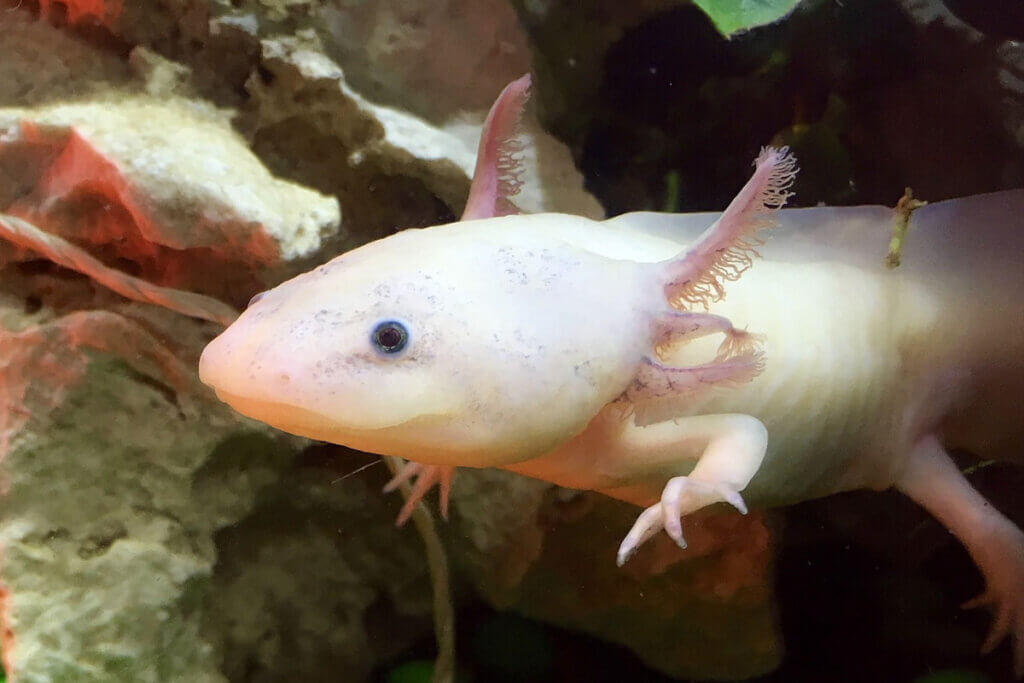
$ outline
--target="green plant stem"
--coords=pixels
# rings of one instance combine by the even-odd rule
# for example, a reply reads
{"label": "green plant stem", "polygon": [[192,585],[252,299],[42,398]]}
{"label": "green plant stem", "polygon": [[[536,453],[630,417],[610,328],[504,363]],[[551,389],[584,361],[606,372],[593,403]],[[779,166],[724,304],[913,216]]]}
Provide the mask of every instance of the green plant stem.
{"label": "green plant stem", "polygon": [[[412,520],[424,543],[433,592],[433,618],[438,652],[432,677],[432,683],[453,683],[455,666],[455,646],[454,613],[451,596],[447,557],[433,516],[421,501],[415,507],[412,514]],[[403,459],[393,456],[382,456],[386,464],[395,477],[399,473],[404,463]],[[411,493],[411,487],[406,481],[399,488],[404,499],[408,500]]]}

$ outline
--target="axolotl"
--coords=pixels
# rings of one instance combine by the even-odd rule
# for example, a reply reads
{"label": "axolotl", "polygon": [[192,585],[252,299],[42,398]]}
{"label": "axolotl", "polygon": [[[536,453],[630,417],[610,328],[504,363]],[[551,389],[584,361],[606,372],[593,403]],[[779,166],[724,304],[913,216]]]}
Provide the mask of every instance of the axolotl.
{"label": "axolotl", "polygon": [[931,512],[966,546],[986,580],[986,592],[970,604],[991,606],[995,617],[984,651],[1012,635],[1017,674],[1024,672],[1024,533],[983,499],[954,465],[946,449],[965,448],[982,457],[1020,459],[1024,442],[1024,190],[932,204],[913,214],[903,266],[883,267],[892,212],[882,207],[782,209],[797,168],[787,149],[763,149],[750,179],[721,215],[632,213],[603,221],[556,213],[518,215],[511,200],[520,184],[515,130],[530,80],[526,76],[505,88],[486,120],[467,206],[460,222],[402,232],[371,242],[255,297],[245,312],[203,351],[200,378],[237,411],[285,431],[409,461],[388,487],[417,478],[399,521],[436,484],[444,511],[455,467],[498,467],[572,488],[598,491],[645,508],[617,551],[619,565],[661,529],[684,548],[680,517],[711,504],[775,506],[858,488],[897,488]]}

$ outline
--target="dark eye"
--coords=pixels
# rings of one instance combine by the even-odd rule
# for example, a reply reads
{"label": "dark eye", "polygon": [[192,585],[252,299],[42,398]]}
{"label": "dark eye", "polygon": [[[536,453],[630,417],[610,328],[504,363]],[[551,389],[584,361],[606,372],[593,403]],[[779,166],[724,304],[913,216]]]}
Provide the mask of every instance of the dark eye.
{"label": "dark eye", "polygon": [[259,301],[264,296],[265,292],[259,292],[252,297],[247,304],[247,308],[251,307]]}
{"label": "dark eye", "polygon": [[408,332],[404,325],[396,321],[385,321],[378,324],[375,328],[372,334],[372,339],[377,348],[385,353],[392,354],[400,352],[407,345],[408,339]]}

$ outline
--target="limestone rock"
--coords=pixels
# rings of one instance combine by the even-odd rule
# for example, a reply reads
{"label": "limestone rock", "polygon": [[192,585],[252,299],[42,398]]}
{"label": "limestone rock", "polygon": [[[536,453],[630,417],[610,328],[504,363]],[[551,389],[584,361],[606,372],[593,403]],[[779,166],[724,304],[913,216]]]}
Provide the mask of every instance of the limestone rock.
{"label": "limestone rock", "polygon": [[[209,630],[224,639],[223,671],[230,680],[250,682],[366,680],[373,666],[397,655],[416,640],[428,639],[431,631],[431,594],[420,540],[412,528],[396,529],[392,522],[401,500],[379,493],[388,475],[382,464],[352,476],[345,476],[376,459],[338,447],[316,446],[301,455],[272,488],[266,489],[249,517],[217,535],[218,561],[214,576],[207,621]],[[248,459],[239,452],[235,467],[246,468]],[[234,474],[229,470],[223,480],[230,481]]]}
{"label": "limestone rock", "polygon": [[48,102],[83,98],[118,87],[122,87],[131,80],[131,74],[127,64],[116,55],[97,49],[85,41],[35,18],[26,11],[14,11],[6,7],[0,14],[0,107],[30,106]]}
{"label": "limestone rock", "polygon": [[[352,89],[371,101],[419,116],[458,140],[446,143],[454,151],[452,159],[467,177],[471,174],[476,146],[485,115],[501,87],[532,69],[538,63],[532,57],[529,35],[517,19],[514,5],[506,0],[406,0],[402,2],[328,2],[321,11],[324,52],[337,61]],[[515,203],[526,212],[557,211],[598,218],[604,214],[599,204],[583,188],[582,179],[566,146],[543,129],[531,108],[523,121],[525,183]],[[460,179],[451,185],[459,190],[455,198],[440,194],[456,212],[462,205],[467,181]],[[548,93],[535,90],[534,99],[544,99]]]}
{"label": "limestone rock", "polygon": [[[254,147],[276,172],[340,197],[345,215],[346,246],[353,246],[405,227],[419,227],[453,220],[463,208],[475,162],[476,148],[486,109],[456,114],[438,126],[402,109],[372,103],[352,88],[339,65],[326,55],[312,34],[270,39],[261,42],[261,70],[246,82],[252,98],[241,127],[254,139]],[[525,133],[528,151],[525,157],[524,191],[515,200],[524,211],[563,211],[598,217],[602,209],[584,189],[567,150],[528,120]],[[493,96],[506,84],[496,81]]]}
{"label": "limestone rock", "polygon": [[772,590],[772,549],[762,516],[707,510],[683,519],[688,549],[682,552],[663,534],[653,539],[621,569],[615,565],[615,551],[639,512],[637,508],[593,493],[580,494],[502,472],[460,470],[452,498],[457,521],[448,539],[454,555],[477,589],[497,608],[593,635],[629,648],[649,666],[679,678],[733,680],[765,674],[780,664],[782,653]]}
{"label": "limestone rock", "polygon": [[242,424],[200,390],[191,372],[143,327],[113,312],[77,312],[18,331],[0,331],[0,373],[4,495],[0,500],[5,665],[12,681],[222,681],[215,651],[201,633],[203,601],[215,558],[212,533],[248,508],[257,490],[270,481],[257,467],[228,494],[197,505],[191,490],[203,465],[219,441],[232,431],[260,431],[259,426]]}
{"label": "limestone rock", "polygon": [[272,177],[228,123],[226,116],[203,103],[176,97],[155,98],[118,93],[110,98],[29,108],[0,109],[0,172],[33,189],[19,198],[3,192],[7,212],[22,215],[46,230],[83,243],[112,247],[117,257],[138,263],[144,276],[161,284],[205,291],[239,300],[254,291],[251,283],[232,289],[229,274],[218,269],[216,282],[210,269],[229,260],[252,271],[314,254],[339,224],[339,209],[335,199]]}
{"label": "limestone rock", "polygon": [[441,122],[458,113],[487,110],[496,97],[495,85],[510,82],[530,70],[531,55],[526,34],[519,25],[514,9],[507,0],[415,0],[364,2],[341,1],[323,3],[320,15],[323,19],[325,52],[341,64],[353,88],[372,101],[412,112],[434,122]]}
{"label": "limestone rock", "polygon": [[[146,48],[191,67],[196,91],[219,104],[242,110],[244,120],[240,125],[263,161],[277,174],[340,198],[345,219],[345,248],[403,227],[417,227],[447,220],[460,212],[467,193],[477,138],[488,107],[504,85],[531,68],[526,36],[505,0],[397,3],[388,1],[315,3],[302,0],[280,2],[208,0],[191,3],[140,2],[119,4],[118,12],[104,12],[106,26],[128,44]],[[527,160],[527,186],[540,187],[520,198],[525,211],[567,211],[596,217],[603,209],[584,189],[582,179],[565,147],[528,120],[527,133],[541,152]],[[351,151],[375,144],[380,128],[388,130],[387,145],[363,160],[356,156],[352,169],[347,164]],[[354,109],[363,113],[354,122],[372,120],[371,129],[355,129],[356,137],[340,134]],[[298,56],[304,63],[282,83],[272,82],[282,73],[280,63]],[[276,117],[297,92],[304,96],[289,118]],[[417,134],[427,129],[427,145],[419,145]],[[312,52],[326,69],[311,68]],[[354,107],[343,104],[355,96],[363,100]]]}
{"label": "limestone rock", "polygon": [[998,82],[1003,91],[1002,108],[1004,112],[1003,125],[1015,141],[1019,148],[1024,148],[1024,44],[1019,41],[1007,41],[1000,46],[997,55],[1000,61],[998,69]]}

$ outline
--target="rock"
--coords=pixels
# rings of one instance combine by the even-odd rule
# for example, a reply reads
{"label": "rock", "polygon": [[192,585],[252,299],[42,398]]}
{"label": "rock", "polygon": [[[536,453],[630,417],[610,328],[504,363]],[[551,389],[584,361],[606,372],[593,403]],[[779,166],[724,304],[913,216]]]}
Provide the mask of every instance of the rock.
{"label": "rock", "polygon": [[[206,0],[188,4],[151,2],[126,3],[104,22],[114,34],[130,45],[141,46],[192,68],[195,90],[223,107],[240,108],[246,119],[239,126],[253,142],[254,150],[275,173],[340,198],[348,236],[341,246],[359,244],[401,227],[419,227],[448,219],[461,212],[468,190],[477,137],[490,104],[504,85],[530,68],[525,35],[504,0],[397,3],[381,2],[333,3]],[[568,211],[597,217],[603,213],[599,204],[583,189],[582,179],[565,147],[528,120],[527,133],[541,152],[527,160],[526,185],[541,188],[521,196],[522,207],[529,211]],[[387,146],[346,168],[352,150],[374,145],[381,126],[388,131]],[[281,83],[259,83],[297,54],[304,62]],[[372,127],[333,137],[349,125],[344,119],[355,110],[363,112],[355,120],[378,119]],[[286,120],[273,115],[287,109],[288,99],[299,92],[305,98]],[[427,130],[428,145],[418,145],[416,134]],[[343,103],[355,97],[363,101],[353,107]],[[343,86],[327,87],[331,80],[344,82]],[[425,174],[424,165],[438,169]]]}
{"label": "rock", "polygon": [[343,67],[351,87],[376,103],[403,109],[437,123],[464,112],[486,112],[496,97],[495,85],[508,83],[530,70],[531,55],[526,34],[519,26],[514,9],[507,0],[407,0],[403,2],[326,2],[320,12],[323,22],[325,51]]}
{"label": "rock", "polygon": [[[254,141],[254,148],[278,174],[295,178],[312,187],[340,195],[345,214],[346,246],[354,246],[405,227],[419,227],[453,220],[463,208],[475,162],[476,148],[486,109],[460,113],[438,126],[400,109],[374,104],[353,90],[339,65],[324,54],[317,39],[308,33],[293,37],[269,39],[261,42],[261,70],[246,82],[252,98],[242,126]],[[524,191],[515,200],[524,211],[559,211],[598,216],[602,213],[598,204],[582,188],[582,182],[566,150],[528,119],[524,130],[530,152],[525,155]],[[495,97],[505,83],[494,83]]]}
{"label": "rock", "polygon": [[[475,159],[476,146],[486,113],[502,86],[531,70],[533,63],[529,34],[518,22],[513,4],[505,0],[416,0],[399,3],[387,2],[329,3],[315,16],[322,21],[323,51],[340,65],[351,88],[367,99],[420,117],[458,140],[445,143],[452,151],[462,147],[462,153],[452,153],[452,158],[468,179],[454,184],[461,188],[453,201],[441,195],[456,214],[461,211]],[[601,218],[603,209],[583,187],[582,179],[566,146],[547,132],[530,110],[523,123],[525,183],[515,203],[526,212],[556,211]]]}
{"label": "rock", "polygon": [[[401,653],[413,642],[431,638],[431,595],[421,542],[412,528],[396,529],[393,520],[401,500],[379,493],[389,474],[383,465],[346,477],[361,466],[377,460],[339,447],[317,446],[305,452],[271,489],[266,489],[250,516],[217,535],[218,558],[207,615],[208,630],[224,639],[223,673],[232,681],[333,681],[344,671],[344,680],[366,680],[374,666]],[[214,481],[229,483],[248,466],[248,458],[238,452],[233,465]]]}
{"label": "rock", "polygon": [[[338,201],[273,177],[229,125],[226,115],[201,102],[173,97],[130,96],[120,92],[107,98],[71,104],[0,109],[0,174],[16,177],[19,185],[33,187],[28,195],[17,197],[2,193],[7,212],[24,217],[45,230],[85,244],[110,248],[117,258],[136,263],[142,276],[159,284],[203,291],[239,302],[247,299],[254,289],[250,275],[274,264],[312,256],[339,224]],[[26,167],[38,172],[34,179]]]}
{"label": "rock", "polygon": [[129,54],[129,64],[135,74],[143,81],[145,93],[154,97],[177,96],[192,97],[196,96],[192,79],[192,71],[186,66],[165,58],[157,53],[143,46],[137,46]]}
{"label": "rock", "polygon": [[126,63],[115,54],[97,49],[84,40],[36,19],[27,12],[7,10],[0,12],[0,107],[29,106],[75,98],[82,98],[123,86],[131,81],[131,73]]}
{"label": "rock", "polygon": [[[1024,179],[1024,51],[1019,40],[1011,40],[997,32],[983,32],[949,10],[962,4],[936,0],[902,0],[898,4],[913,25],[913,40],[909,42],[913,63],[927,65],[920,73],[888,84],[878,92],[878,123],[862,116],[860,124],[876,125],[878,140],[893,158],[886,162],[903,172],[899,182],[912,187],[916,194],[931,201],[1022,186]],[[933,107],[938,100],[951,104],[946,107]],[[979,3],[963,3],[964,10]],[[956,166],[956,174],[947,171]]]}
{"label": "rock", "polygon": [[257,149],[276,169],[293,164],[302,168],[288,169],[316,188],[337,187],[346,213],[345,234],[352,246],[403,227],[402,215],[408,215],[414,228],[453,218],[449,206],[461,204],[468,193],[469,179],[464,167],[472,167],[476,151],[416,117],[392,108],[373,105],[349,87],[339,66],[318,49],[312,35],[301,38],[268,39],[262,42],[261,72],[246,82],[252,101],[242,124]]}
{"label": "rock", "polygon": [[1000,46],[997,54],[1000,62],[998,69],[998,79],[999,85],[1003,92],[1002,102],[1003,118],[1003,125],[1018,147],[1024,149],[1024,44],[1020,41],[1007,41]]}
{"label": "rock", "polygon": [[782,650],[775,614],[769,534],[760,515],[741,516],[732,512],[704,511],[683,519],[688,549],[682,552],[664,535],[655,538],[621,569],[615,565],[615,550],[639,512],[637,508],[593,493],[580,494],[502,472],[460,471],[452,495],[457,527],[448,537],[453,554],[478,590],[497,608],[592,635],[628,647],[649,666],[679,678],[734,680],[766,674],[780,663]]}
{"label": "rock", "polygon": [[[0,500],[5,667],[12,681],[223,681],[216,651],[202,632],[202,609],[215,559],[212,532],[244,515],[257,491],[274,478],[258,463],[229,491],[198,503],[193,491],[204,465],[224,438],[232,432],[267,433],[259,425],[241,423],[201,390],[191,371],[141,325],[110,311],[81,311],[16,331],[0,331],[0,379],[4,388],[1,406],[4,496]],[[276,457],[287,460],[289,451],[279,437],[280,442]]]}

